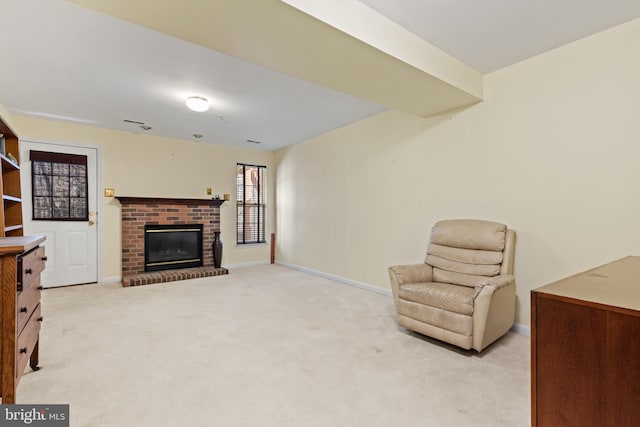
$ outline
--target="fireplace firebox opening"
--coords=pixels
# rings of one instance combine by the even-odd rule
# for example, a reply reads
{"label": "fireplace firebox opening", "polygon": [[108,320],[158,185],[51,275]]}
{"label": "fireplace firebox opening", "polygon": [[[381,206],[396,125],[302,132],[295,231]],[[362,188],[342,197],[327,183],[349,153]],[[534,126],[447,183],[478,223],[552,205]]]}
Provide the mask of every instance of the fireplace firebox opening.
{"label": "fireplace firebox opening", "polygon": [[144,265],[145,271],[153,271],[199,267],[203,266],[203,255],[202,244],[203,224],[174,224],[170,225],[144,225],[144,249],[145,261]]}

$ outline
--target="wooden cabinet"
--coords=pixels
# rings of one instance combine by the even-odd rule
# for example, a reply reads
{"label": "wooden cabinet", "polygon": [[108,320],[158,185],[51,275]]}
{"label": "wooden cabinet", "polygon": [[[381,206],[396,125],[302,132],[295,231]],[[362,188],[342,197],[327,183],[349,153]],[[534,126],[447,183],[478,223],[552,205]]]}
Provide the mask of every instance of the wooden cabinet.
{"label": "wooden cabinet", "polygon": [[22,237],[9,237],[0,239],[0,274],[1,314],[0,318],[1,346],[0,380],[2,400],[2,404],[13,404],[16,400],[16,388],[28,362],[34,370],[38,370],[39,338],[40,327],[43,320],[41,312],[40,297],[42,288],[40,282],[40,274],[43,270],[46,259],[43,246],[38,246],[45,240],[45,236],[26,236]]}
{"label": "wooden cabinet", "polygon": [[531,292],[531,356],[532,426],[606,426],[619,427],[640,425],[640,257],[626,257],[621,259],[536,289]]}
{"label": "wooden cabinet", "polygon": [[[13,236],[23,236],[22,203],[20,180],[19,153],[19,141],[17,136],[5,122],[0,118],[0,140],[4,140],[3,146],[5,152],[0,151],[1,184],[2,208],[0,211],[0,237]],[[8,156],[12,155],[15,161]]]}
{"label": "wooden cabinet", "polygon": [[0,117],[0,169],[2,208],[0,212],[0,344],[0,390],[3,404],[15,404],[17,384],[28,362],[35,371],[38,363],[40,326],[43,319],[41,314],[40,297],[41,290],[40,277],[46,258],[43,247],[38,246],[45,240],[45,236],[23,236],[22,201],[20,181],[19,152],[19,138]]}

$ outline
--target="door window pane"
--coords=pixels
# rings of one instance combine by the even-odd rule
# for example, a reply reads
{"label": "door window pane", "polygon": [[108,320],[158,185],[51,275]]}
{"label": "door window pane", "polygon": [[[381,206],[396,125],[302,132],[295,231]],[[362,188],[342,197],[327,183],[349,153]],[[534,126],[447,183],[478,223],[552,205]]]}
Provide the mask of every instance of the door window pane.
{"label": "door window pane", "polygon": [[60,220],[83,221],[88,220],[88,190],[86,156],[31,151],[33,200],[33,220]]}

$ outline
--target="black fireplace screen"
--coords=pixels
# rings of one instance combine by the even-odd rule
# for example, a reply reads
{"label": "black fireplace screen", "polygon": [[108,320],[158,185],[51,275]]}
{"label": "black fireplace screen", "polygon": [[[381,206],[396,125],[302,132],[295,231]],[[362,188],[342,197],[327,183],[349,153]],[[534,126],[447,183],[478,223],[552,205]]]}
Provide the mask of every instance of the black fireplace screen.
{"label": "black fireplace screen", "polygon": [[184,268],[199,267],[203,265],[202,237],[203,226],[200,224],[186,225],[145,225],[145,271],[153,271]]}

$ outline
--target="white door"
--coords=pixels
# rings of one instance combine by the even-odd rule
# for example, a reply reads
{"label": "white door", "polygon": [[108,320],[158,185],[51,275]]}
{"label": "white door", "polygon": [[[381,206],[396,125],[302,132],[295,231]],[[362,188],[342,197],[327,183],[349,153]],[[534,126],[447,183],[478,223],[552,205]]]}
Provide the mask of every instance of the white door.
{"label": "white door", "polygon": [[[21,178],[24,231],[24,235],[46,235],[44,244],[47,258],[46,267],[41,276],[43,287],[71,285],[97,282],[98,248],[97,223],[98,219],[97,204],[97,149],[91,148],[49,143],[34,142],[21,140]],[[86,156],[87,179],[86,180],[87,218],[83,220],[58,220],[34,219],[32,177],[32,162],[29,155],[32,150],[49,153],[62,153],[82,156]]]}

